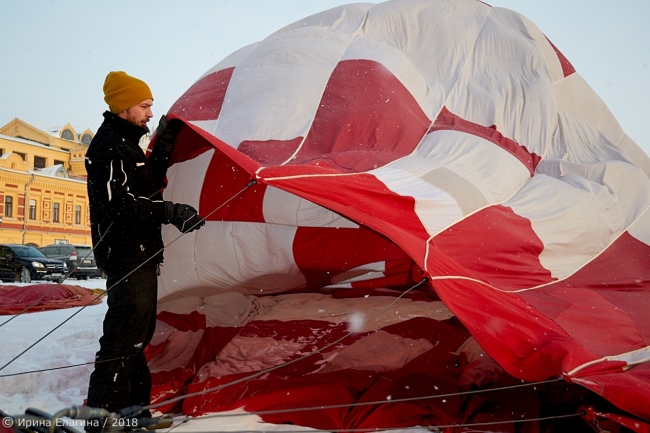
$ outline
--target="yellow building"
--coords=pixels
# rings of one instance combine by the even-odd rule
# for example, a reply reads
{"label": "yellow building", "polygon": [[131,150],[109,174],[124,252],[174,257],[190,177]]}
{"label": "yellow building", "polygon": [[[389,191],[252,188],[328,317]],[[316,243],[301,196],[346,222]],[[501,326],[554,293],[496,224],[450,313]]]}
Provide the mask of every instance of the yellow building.
{"label": "yellow building", "polygon": [[56,243],[70,243],[91,245],[89,212],[84,161],[87,148],[95,134],[87,129],[78,134],[70,124],[51,131],[42,131],[16,118],[0,129],[0,215],[2,219],[0,225],[0,243],[30,244],[40,246]]}

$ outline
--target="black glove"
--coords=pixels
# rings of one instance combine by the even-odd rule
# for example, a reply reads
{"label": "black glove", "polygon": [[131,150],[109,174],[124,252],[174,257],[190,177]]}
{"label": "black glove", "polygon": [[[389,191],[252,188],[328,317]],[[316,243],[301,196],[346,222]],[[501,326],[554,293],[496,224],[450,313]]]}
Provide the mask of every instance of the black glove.
{"label": "black glove", "polygon": [[156,131],[156,140],[155,145],[156,147],[160,146],[163,151],[171,153],[174,147],[174,142],[183,125],[180,121],[173,119],[169,122],[167,120],[165,115],[163,115],[158,124]]}
{"label": "black glove", "polygon": [[164,223],[167,224],[171,223],[175,226],[183,233],[187,233],[200,228],[206,223],[193,207],[185,204],[175,204],[169,201],[164,201],[165,209],[165,218]]}

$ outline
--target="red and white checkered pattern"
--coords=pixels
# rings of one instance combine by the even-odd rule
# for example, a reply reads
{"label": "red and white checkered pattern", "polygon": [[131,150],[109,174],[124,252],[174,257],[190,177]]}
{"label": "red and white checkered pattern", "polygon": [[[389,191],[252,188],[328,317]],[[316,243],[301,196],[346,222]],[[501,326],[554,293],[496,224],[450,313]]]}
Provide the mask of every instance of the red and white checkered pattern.
{"label": "red and white checkered pattern", "polygon": [[[627,411],[650,420],[650,318],[650,159],[626,136],[606,106],[540,30],[520,14],[472,0],[400,0],[377,4],[353,4],[314,15],[284,28],[260,42],[237,51],[202,76],[169,110],[187,124],[178,139],[164,199],[191,204],[208,217],[205,227],[180,239],[166,250],[160,290],[162,300],[236,290],[246,294],[270,294],[336,287],[407,287],[428,275],[435,291],[487,351],[512,375],[530,381],[565,374]],[[211,213],[253,179],[258,182],[215,213]],[[177,229],[167,225],[162,232],[167,243],[179,235]]]}

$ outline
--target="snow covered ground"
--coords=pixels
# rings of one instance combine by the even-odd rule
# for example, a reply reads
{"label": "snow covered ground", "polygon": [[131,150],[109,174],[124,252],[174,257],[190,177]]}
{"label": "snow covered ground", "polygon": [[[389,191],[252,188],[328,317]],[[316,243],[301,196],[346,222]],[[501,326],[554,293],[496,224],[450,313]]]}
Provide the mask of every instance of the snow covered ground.
{"label": "snow covered ground", "polygon": [[[3,366],[74,313],[78,314],[31,349],[0,371],[0,408],[10,414],[22,414],[27,407],[34,407],[53,413],[67,406],[82,404],[87,392],[88,378],[94,366],[88,365],[79,367],[7,377],[6,375],[34,370],[91,362],[99,347],[98,340],[101,335],[103,317],[107,307],[105,301],[100,304],[88,307],[79,312],[80,308],[71,308],[52,311],[23,314],[3,325],[11,316],[0,316],[0,367]],[[84,287],[105,289],[105,279],[91,279],[82,281],[68,280],[67,284],[76,285]]]}
{"label": "snow covered ground", "polygon": [[[21,414],[30,406],[52,413],[73,405],[81,405],[86,397],[89,377],[93,369],[92,365],[12,376],[8,375],[29,371],[91,362],[99,347],[98,340],[101,335],[102,323],[107,306],[105,300],[100,304],[84,308],[73,308],[20,315],[4,325],[12,316],[0,316],[0,368],[75,313],[79,313],[31,349],[0,371],[0,410],[13,415]],[[242,411],[235,411],[231,417],[198,419],[194,419],[173,429],[177,432],[220,431],[238,431],[311,430],[300,426],[264,424],[257,415],[242,415]],[[93,279],[83,281],[69,280],[68,284],[91,288],[105,288],[105,279]]]}

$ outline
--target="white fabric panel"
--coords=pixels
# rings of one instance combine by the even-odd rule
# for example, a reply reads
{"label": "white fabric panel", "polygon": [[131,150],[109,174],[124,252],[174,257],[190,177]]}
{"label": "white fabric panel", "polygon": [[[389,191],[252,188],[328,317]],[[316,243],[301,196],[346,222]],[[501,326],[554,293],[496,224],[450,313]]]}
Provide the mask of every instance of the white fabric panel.
{"label": "white fabric panel", "polygon": [[212,73],[225,69],[237,66],[237,64],[257,46],[260,42],[257,42],[241,48],[238,50],[232,53],[218,63],[218,64],[211,68],[200,77],[198,81],[206,76],[210,75]]}
{"label": "white fabric panel", "polygon": [[363,31],[363,36],[353,42],[342,59],[366,59],[378,61],[390,70],[412,94],[430,119],[435,119],[457,80],[473,47],[476,38],[484,21],[490,10],[489,6],[473,0],[434,2],[423,0],[413,0],[397,2],[384,2],[373,7],[369,12]]}
{"label": "white fabric panel", "polygon": [[[158,300],[164,299],[178,291],[193,287],[199,287],[201,284],[197,271],[197,258],[195,245],[198,231],[194,231],[181,236],[181,232],[172,225],[163,225],[162,230],[163,243],[166,246],[164,254],[164,262],[161,268],[161,273],[158,277]],[[201,230],[205,230],[205,225]]]}
{"label": "white fabric panel", "polygon": [[225,98],[220,116],[213,134],[233,147],[238,147],[241,142],[247,140],[290,140],[307,134],[317,109],[324,89],[332,72],[356,31],[363,23],[366,9],[358,7],[336,9],[325,13],[338,29],[344,26],[346,33],[332,33],[328,27],[298,27],[278,32],[266,39],[245,56],[234,70]]}
{"label": "white fabric panel", "polygon": [[[215,128],[217,123],[217,119],[213,119],[215,120],[194,121],[192,121],[188,122],[198,127],[211,134],[214,129]],[[229,144],[231,143],[227,143],[225,144]]]}
{"label": "white fabric panel", "polygon": [[198,209],[204,180],[206,173],[215,151],[209,150],[190,160],[174,164],[167,170],[168,187],[163,192],[163,199],[166,200],[188,204]]}
{"label": "white fabric panel", "polygon": [[439,167],[445,167],[471,182],[485,197],[491,203],[500,202],[508,198],[523,184],[530,178],[530,172],[524,164],[507,151],[492,143],[474,135],[450,130],[432,132],[426,136],[413,154],[389,164],[389,167],[393,167],[408,171],[419,177],[432,170]]}
{"label": "white fabric panel", "polygon": [[488,205],[489,203],[486,197],[478,188],[465,178],[445,167],[440,167],[430,171],[419,178],[440,189],[450,195],[454,199],[465,216]]}
{"label": "white fabric panel", "polygon": [[552,176],[575,187],[589,192],[598,200],[606,205],[606,213],[618,216],[611,218],[606,218],[612,220],[620,220],[622,225],[622,231],[629,227],[645,209],[650,202],[650,181],[642,170],[626,162],[612,161],[583,165],[575,164],[565,161],[543,161],[538,167],[538,173]]}
{"label": "white fabric panel", "polygon": [[578,73],[574,73],[563,80],[555,84],[555,92],[558,110],[561,110],[601,131],[612,143],[617,143],[623,139],[624,133],[622,129],[614,117],[605,104],[587,83]]}
{"label": "white fabric panel", "polygon": [[351,283],[357,281],[363,281],[382,278],[385,278],[385,261],[369,263],[348,270],[340,274],[331,277],[332,284],[327,287],[351,287]]}
{"label": "white fabric panel", "polygon": [[549,75],[553,83],[557,82],[565,78],[561,63],[555,50],[547,38],[539,28],[527,18],[513,11],[499,8],[492,8],[498,11],[499,15],[511,14],[518,15],[518,20],[512,20],[512,22],[518,26],[521,32],[534,40],[543,54],[548,70]]}
{"label": "white fabric panel", "polygon": [[[159,284],[158,299],[164,298],[173,292],[176,288],[197,286],[200,282],[196,272],[194,246],[197,231],[186,234],[170,245],[181,233],[172,225],[163,225],[162,229],[163,241],[166,248],[164,253],[165,263],[173,263],[173,266],[163,266],[158,280]],[[204,178],[215,150],[209,150],[190,160],[172,165],[167,171],[168,186],[163,193],[163,199],[180,203],[188,204],[198,209]]]}
{"label": "white fabric panel", "polygon": [[638,240],[650,246],[650,209],[646,209],[645,211],[637,220],[628,230],[629,234]]}
{"label": "white fabric panel", "polygon": [[302,19],[286,26],[269,36],[269,39],[290,31],[299,30],[305,27],[320,27],[336,33],[346,33],[351,34],[355,33],[364,20],[369,9],[376,6],[372,3],[352,3],[320,12]]}
{"label": "white fabric panel", "polygon": [[202,256],[197,258],[197,269],[202,286],[211,288],[212,293],[218,290],[236,290],[242,293],[260,295],[284,292],[305,286],[306,280],[297,267],[293,258],[293,242],[297,228],[284,225],[244,222],[210,221],[200,230],[201,234],[196,240],[196,249],[203,252]]}
{"label": "white fabric panel", "polygon": [[600,131],[562,111],[558,111],[558,127],[553,139],[552,144],[544,158],[546,160],[563,160],[579,164],[592,164],[604,161],[629,161],[620,149],[609,141]]}
{"label": "white fabric panel", "polygon": [[[486,204],[499,202],[492,192],[470,171],[465,170],[462,159],[459,166],[454,160],[448,161],[439,161],[432,158],[425,158],[418,155],[420,154],[415,154],[408,157],[397,160],[387,166],[397,168],[411,173],[428,183],[449,193],[446,189],[440,187],[430,179],[435,176],[434,172],[443,168],[452,172],[460,178],[473,186],[478,191],[481,196],[485,197]],[[504,196],[504,199],[510,196],[510,194]],[[469,170],[473,167],[468,166]]]}
{"label": "white fabric panel", "polygon": [[[644,205],[650,204],[650,197],[645,193],[638,197],[639,192],[650,185],[644,184],[635,187],[636,182],[633,175],[628,181],[624,179],[630,168],[628,164],[617,162],[599,164],[592,166],[583,166],[557,161],[545,161],[538,166],[538,174],[514,196],[504,204],[512,208],[515,213],[530,220],[534,231],[544,244],[544,249],[540,255],[540,262],[554,277],[563,278],[571,274],[601,252],[605,248],[640,214]],[[632,203],[637,195],[638,203]]]}
{"label": "white fabric panel", "polygon": [[542,51],[527,33],[516,32],[518,28],[525,30],[520,15],[503,9],[493,9],[486,21],[476,41],[473,54],[467,63],[456,86],[452,92],[446,105],[451,112],[465,119],[486,127],[495,125],[500,133],[526,147],[529,151],[541,156],[551,141],[556,125],[556,110],[553,101],[553,83],[547,73],[546,61]]}
{"label": "white fabric panel", "polygon": [[359,228],[357,224],[345,218],[340,215],[309,201],[274,187],[268,186],[265,193],[263,203],[263,213],[265,221],[270,224],[282,224],[300,227],[314,227]]}
{"label": "white fabric panel", "polygon": [[384,167],[368,172],[379,179],[390,190],[400,195],[415,198],[415,212],[430,236],[461,219],[463,214],[454,199],[444,192],[406,171],[391,167]]}
{"label": "white fabric panel", "polygon": [[[204,227],[183,237],[170,247],[174,261],[174,274],[163,271],[161,277],[165,286],[159,288],[159,298],[168,301],[180,296],[197,296],[204,297],[233,290],[246,294],[264,295],[283,292],[305,286],[306,280],[295,264],[293,258],[292,245],[297,228],[283,225],[273,225],[260,223],[221,221],[207,221]],[[194,255],[194,251],[201,251],[201,255]],[[163,231],[164,239],[167,232]]]}
{"label": "white fabric panel", "polygon": [[619,147],[624,153],[634,164],[638,166],[650,177],[650,158],[630,137],[625,134],[621,140],[617,143],[617,147]]}

